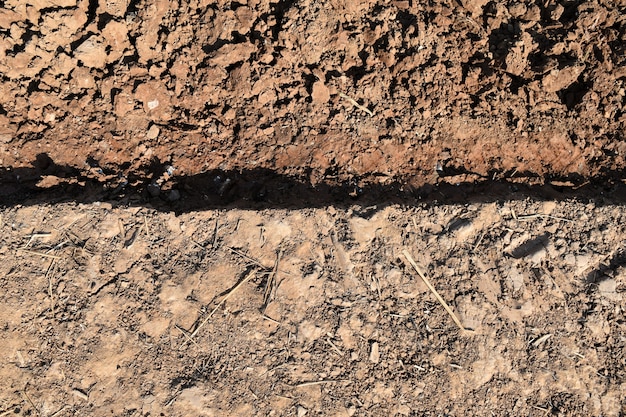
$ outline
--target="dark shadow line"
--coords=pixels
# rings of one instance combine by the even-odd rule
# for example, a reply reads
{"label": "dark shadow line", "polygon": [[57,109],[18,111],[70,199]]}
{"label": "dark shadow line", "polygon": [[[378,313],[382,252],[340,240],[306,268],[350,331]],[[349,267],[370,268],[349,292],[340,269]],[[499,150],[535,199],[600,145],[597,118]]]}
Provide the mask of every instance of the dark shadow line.
{"label": "dark shadow line", "polygon": [[[626,171],[608,171],[602,176],[590,178],[562,178],[557,182],[530,185],[531,180],[536,183],[545,180],[529,174],[516,173],[515,178],[491,179],[468,174],[457,175],[463,169],[455,169],[448,178],[442,172],[434,185],[410,186],[410,178],[405,181],[397,179],[386,184],[373,183],[374,177],[344,182],[331,180],[314,185],[306,179],[289,176],[267,169],[247,169],[236,171],[213,170],[190,176],[171,174],[167,167],[155,162],[137,172],[116,175],[116,169],[100,169],[94,162],[83,169],[57,165],[46,155],[40,155],[31,167],[11,168],[0,168],[0,207],[7,208],[19,205],[52,204],[70,201],[81,203],[105,201],[118,205],[142,206],[178,213],[210,209],[296,209],[332,206],[349,207],[356,205],[367,208],[370,213],[393,204],[410,206],[422,203],[450,204],[499,202],[526,199],[560,201],[572,199],[604,205],[609,204],[626,205]],[[450,182],[465,176],[473,181],[455,183]]]}

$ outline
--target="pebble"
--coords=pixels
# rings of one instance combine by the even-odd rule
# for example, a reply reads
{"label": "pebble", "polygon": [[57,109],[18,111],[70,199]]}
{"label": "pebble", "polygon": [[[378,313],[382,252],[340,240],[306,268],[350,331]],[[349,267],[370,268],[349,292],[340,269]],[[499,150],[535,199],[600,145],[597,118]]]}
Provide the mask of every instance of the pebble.
{"label": "pebble", "polygon": [[379,345],[376,341],[371,344],[370,356],[369,358],[371,363],[378,363],[380,360]]}

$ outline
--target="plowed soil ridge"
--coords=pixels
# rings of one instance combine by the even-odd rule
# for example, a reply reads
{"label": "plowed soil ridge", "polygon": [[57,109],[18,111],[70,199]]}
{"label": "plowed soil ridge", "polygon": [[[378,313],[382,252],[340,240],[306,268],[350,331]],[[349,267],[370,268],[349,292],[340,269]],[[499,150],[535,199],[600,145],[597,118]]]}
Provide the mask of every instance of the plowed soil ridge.
{"label": "plowed soil ridge", "polygon": [[373,1],[228,1],[122,0],[96,2],[85,0],[6,0],[0,12],[0,158],[4,181],[18,181],[16,170],[30,167],[42,174],[48,166],[63,166],[104,182],[100,172],[152,182],[150,166],[172,166],[176,175],[193,176],[215,170],[233,172],[264,169],[314,185],[325,183],[354,184],[358,187],[399,183],[417,187],[438,182],[444,172],[450,184],[490,179],[541,183],[555,179],[577,185],[594,178],[622,179],[625,166],[626,3],[622,1],[498,2],[464,0],[459,2]]}

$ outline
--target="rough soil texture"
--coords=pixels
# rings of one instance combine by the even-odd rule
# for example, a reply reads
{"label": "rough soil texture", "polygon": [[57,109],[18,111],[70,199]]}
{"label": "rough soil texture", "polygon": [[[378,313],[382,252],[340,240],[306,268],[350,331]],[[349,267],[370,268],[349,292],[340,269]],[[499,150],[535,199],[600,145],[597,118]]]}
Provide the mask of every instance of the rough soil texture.
{"label": "rough soil texture", "polygon": [[[234,209],[175,214],[142,207],[115,206],[110,203],[18,206],[1,211],[0,264],[0,352],[0,411],[7,415],[178,416],[318,415],[331,416],[505,416],[618,416],[626,414],[626,248],[626,211],[619,205],[522,199],[499,203],[399,206],[254,211]],[[402,251],[407,250],[470,331],[463,335],[406,261]]]}
{"label": "rough soil texture", "polygon": [[[0,8],[0,415],[47,416],[303,416],[626,415],[626,90],[626,1],[334,1],[5,0]],[[403,255],[408,251],[468,330],[461,332]]]}
{"label": "rough soil texture", "polygon": [[[439,2],[353,0],[212,2],[163,0],[6,0],[0,11],[0,165],[6,168],[34,167],[39,174],[53,162],[65,170],[47,172],[61,177],[71,169],[101,168],[109,173],[143,179],[152,176],[155,164],[174,166],[178,175],[193,175],[216,169],[231,171],[265,168],[315,184],[326,182],[388,183],[394,181],[418,185],[435,182],[438,174],[453,175],[452,182],[513,178],[583,182],[590,178],[622,178],[626,162],[626,1],[529,1],[491,2],[484,0]],[[16,180],[16,175],[4,172],[5,181]]]}

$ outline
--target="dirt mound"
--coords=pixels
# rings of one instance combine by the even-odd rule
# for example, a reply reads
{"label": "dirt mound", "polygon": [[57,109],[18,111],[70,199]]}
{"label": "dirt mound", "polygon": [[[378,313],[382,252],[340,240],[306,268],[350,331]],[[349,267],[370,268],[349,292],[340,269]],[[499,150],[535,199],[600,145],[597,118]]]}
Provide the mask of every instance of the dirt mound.
{"label": "dirt mound", "polygon": [[183,2],[171,0],[120,0],[101,2],[82,0],[6,0],[0,11],[0,163],[5,181],[16,179],[11,169],[31,166],[41,154],[58,165],[80,170],[101,169],[121,175],[150,176],[149,167],[156,163],[174,166],[177,174],[193,175],[210,170],[267,169],[316,184],[329,181],[354,181],[361,184],[397,181],[421,184],[436,181],[442,174],[454,182],[491,178],[554,179],[579,181],[594,177],[622,177],[625,164],[626,3],[605,1],[503,2],[476,1],[440,2],[311,1]]}

